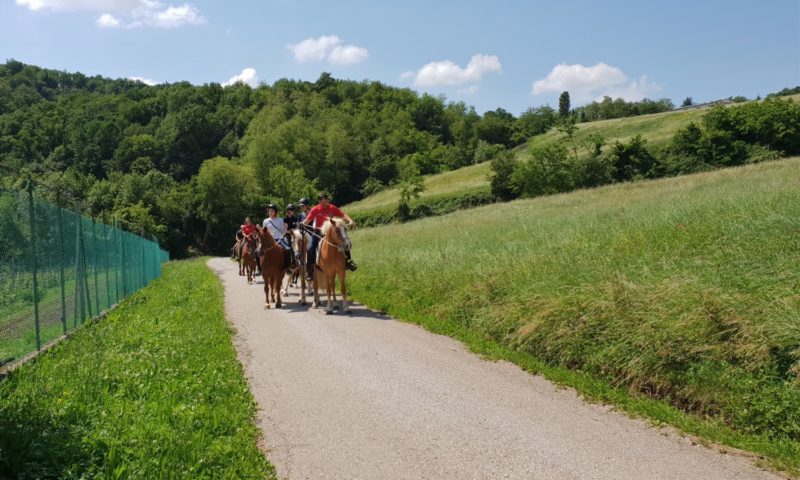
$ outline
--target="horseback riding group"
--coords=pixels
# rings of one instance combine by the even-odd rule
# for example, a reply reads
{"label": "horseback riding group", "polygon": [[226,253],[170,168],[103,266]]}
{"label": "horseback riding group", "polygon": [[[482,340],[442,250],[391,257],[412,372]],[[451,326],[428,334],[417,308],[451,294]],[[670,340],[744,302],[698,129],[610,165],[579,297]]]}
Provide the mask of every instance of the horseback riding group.
{"label": "horseback riding group", "polygon": [[235,235],[236,243],[233,248],[234,256],[239,262],[239,275],[247,277],[248,284],[252,284],[255,276],[263,276],[266,299],[265,308],[270,308],[271,301],[278,308],[282,306],[281,293],[288,296],[288,286],[296,285],[300,286],[300,304],[306,304],[307,281],[311,283],[313,290],[313,307],[319,307],[319,289],[325,289],[328,299],[326,313],[332,313],[335,300],[335,286],[338,278],[342,297],[341,310],[348,314],[345,278],[346,269],[354,272],[357,268],[350,255],[351,244],[346,230],[356,225],[352,219],[330,202],[326,193],[319,193],[318,204],[309,209],[310,202],[306,197],[299,201],[299,214],[294,204],[287,205],[285,216],[279,217],[279,207],[274,204],[267,205],[267,218],[258,226],[248,216]]}

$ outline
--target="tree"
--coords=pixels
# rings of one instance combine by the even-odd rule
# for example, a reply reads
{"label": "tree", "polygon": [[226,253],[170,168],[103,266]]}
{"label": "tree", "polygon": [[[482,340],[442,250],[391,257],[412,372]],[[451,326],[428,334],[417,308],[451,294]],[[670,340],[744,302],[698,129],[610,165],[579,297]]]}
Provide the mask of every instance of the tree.
{"label": "tree", "polygon": [[681,105],[682,107],[686,107],[694,105],[694,104],[693,100],[691,96],[685,98]]}
{"label": "tree", "polygon": [[491,160],[491,168],[492,172],[489,176],[491,192],[494,198],[501,201],[508,201],[513,199],[517,196],[512,184],[512,177],[516,163],[515,157],[513,152],[503,151]]}
{"label": "tree", "polygon": [[400,196],[397,209],[397,218],[401,221],[409,220],[411,211],[410,206],[411,200],[418,198],[421,192],[424,191],[424,182],[417,166],[412,157],[409,156],[404,158],[400,166],[400,176],[401,180],[398,185]]}
{"label": "tree", "polygon": [[226,250],[228,246],[228,241],[236,226],[248,212],[255,213],[254,208],[260,193],[251,170],[246,167],[234,163],[224,157],[218,157],[204,161],[195,180],[197,189],[198,209],[198,215],[205,223],[205,230],[202,243],[205,249],[220,252]]}
{"label": "tree", "polygon": [[561,92],[559,99],[559,114],[562,118],[568,116],[570,112],[570,97],[568,91]]}

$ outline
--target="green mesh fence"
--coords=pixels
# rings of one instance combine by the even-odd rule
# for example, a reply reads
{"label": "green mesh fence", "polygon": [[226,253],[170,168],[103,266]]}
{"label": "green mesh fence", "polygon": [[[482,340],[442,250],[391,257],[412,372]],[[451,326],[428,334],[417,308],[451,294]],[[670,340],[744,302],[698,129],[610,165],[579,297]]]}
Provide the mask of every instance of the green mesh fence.
{"label": "green mesh fence", "polygon": [[79,214],[36,199],[32,192],[11,191],[0,188],[0,365],[18,360],[109,309],[159,276],[162,263],[168,260],[168,254],[155,242]]}

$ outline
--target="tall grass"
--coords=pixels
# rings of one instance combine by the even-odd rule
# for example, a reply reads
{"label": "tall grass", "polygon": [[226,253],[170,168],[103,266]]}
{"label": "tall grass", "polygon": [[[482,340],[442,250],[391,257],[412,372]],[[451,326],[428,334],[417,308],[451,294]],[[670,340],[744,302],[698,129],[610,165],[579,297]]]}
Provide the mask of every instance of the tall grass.
{"label": "tall grass", "polygon": [[[697,175],[619,185],[468,210],[442,217],[360,231],[354,234],[355,254],[361,268],[349,283],[353,296],[369,305],[442,332],[494,345],[511,355],[526,354],[538,365],[576,371],[608,386],[655,399],[718,425],[709,434],[706,427],[687,428],[722,442],[764,453],[795,470],[800,469],[800,157]],[[633,409],[673,424],[693,423],[679,415],[658,413],[662,406]]]}
{"label": "tall grass", "polygon": [[70,338],[36,360],[12,373],[0,386],[0,478],[265,478],[274,474],[257,445],[258,432],[253,422],[255,407],[234,352],[224,314],[221,285],[201,260],[166,264],[161,277],[123,303],[103,320],[89,323]]}

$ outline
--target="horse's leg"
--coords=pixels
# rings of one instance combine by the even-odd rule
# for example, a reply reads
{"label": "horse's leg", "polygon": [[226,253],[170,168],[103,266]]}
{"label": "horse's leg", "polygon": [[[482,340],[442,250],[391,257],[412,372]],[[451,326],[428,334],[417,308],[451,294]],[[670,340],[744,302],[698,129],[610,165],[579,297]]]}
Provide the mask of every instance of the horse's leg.
{"label": "horse's leg", "polygon": [[284,274],[284,275],[281,279],[282,294],[285,296],[288,296],[288,289],[291,282],[292,277],[292,273],[290,271],[288,274]]}
{"label": "horse's leg", "polygon": [[305,267],[302,263],[298,271],[298,276],[300,280],[300,299],[299,303],[302,305],[306,305],[306,276]]}
{"label": "horse's leg", "polygon": [[264,309],[270,309],[269,292],[269,283],[266,278],[264,278],[264,282],[265,302]]}
{"label": "horse's leg", "polygon": [[[312,308],[320,308],[319,291],[319,287],[320,287],[317,273],[314,269],[312,277],[312,289],[313,293],[312,300]],[[312,266],[312,268],[316,268]]]}
{"label": "horse's leg", "polygon": [[347,314],[352,313],[348,305],[347,296],[347,291],[345,279],[346,277],[346,271],[342,271],[339,275],[339,279],[341,291],[342,299],[341,306],[342,312]]}
{"label": "horse's leg", "polygon": [[275,292],[277,297],[276,302],[276,308],[282,308],[281,290],[281,286],[283,274],[279,274],[274,277],[274,282]]}
{"label": "horse's leg", "polygon": [[326,314],[330,314],[333,313],[334,308],[334,301],[332,300],[335,289],[335,276],[329,276],[331,277],[326,277],[325,281],[326,285],[327,303],[326,308]]}

